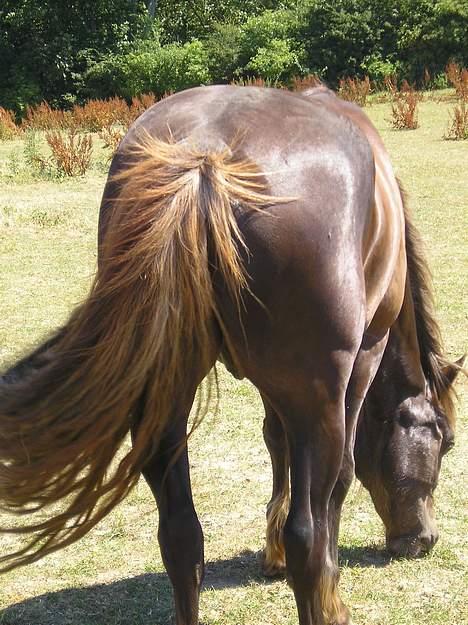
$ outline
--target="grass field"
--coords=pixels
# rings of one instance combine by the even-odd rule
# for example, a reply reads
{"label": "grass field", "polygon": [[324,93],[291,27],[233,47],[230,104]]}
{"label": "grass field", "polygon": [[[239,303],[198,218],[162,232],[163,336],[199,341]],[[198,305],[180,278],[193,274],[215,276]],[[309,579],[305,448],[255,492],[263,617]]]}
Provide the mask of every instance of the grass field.
{"label": "grass field", "polygon": [[[201,622],[205,625],[293,625],[298,623],[292,593],[284,581],[267,581],[259,574],[258,553],[263,546],[265,505],[269,497],[271,481],[269,463],[261,435],[262,408],[256,392],[247,382],[237,382],[221,371],[222,402],[218,416],[209,415],[190,442],[194,498],[205,533],[207,572],[201,600]],[[20,141],[0,143],[0,368],[64,320],[72,307],[84,297],[95,267],[97,211],[105,179],[105,156],[99,150],[92,170],[84,179],[57,181],[35,179],[23,162],[23,145]],[[172,622],[171,590],[162,566],[156,541],[157,513],[149,490],[142,480],[126,501],[80,542],[29,567],[2,576],[0,584],[0,625],[165,625]],[[391,561],[384,550],[383,529],[366,492],[356,482],[345,505],[341,537],[341,593],[352,610],[355,625],[459,625],[468,624],[468,524],[466,499],[467,391],[464,382],[458,384],[461,399],[456,447],[443,462],[440,484],[436,493],[440,540],[432,554],[418,561]],[[366,110],[379,129],[390,152],[398,175],[407,189],[417,224],[423,235],[434,276],[437,307],[448,356],[454,359],[467,349],[468,203],[468,142],[442,141],[447,123],[447,103],[422,102],[419,130],[403,132],[390,131],[388,104],[376,104]],[[0,553],[11,548],[10,538],[0,535]],[[0,514],[0,525],[7,521]]]}

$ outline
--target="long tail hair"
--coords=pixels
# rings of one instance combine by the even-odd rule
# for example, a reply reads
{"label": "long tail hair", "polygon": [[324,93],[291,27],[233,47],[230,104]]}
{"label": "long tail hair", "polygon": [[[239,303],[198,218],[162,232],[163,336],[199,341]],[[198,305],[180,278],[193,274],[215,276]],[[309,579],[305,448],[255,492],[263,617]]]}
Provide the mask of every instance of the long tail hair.
{"label": "long tail hair", "polygon": [[[243,240],[231,208],[235,201],[249,210],[272,204],[272,198],[263,193],[258,171],[252,163],[236,161],[229,151],[204,153],[186,143],[167,143],[144,136],[128,155],[128,164],[113,178],[120,189],[113,205],[101,246],[99,267],[88,298],[50,340],[0,378],[0,503],[4,511],[20,514],[40,513],[41,520],[16,527],[0,528],[0,531],[29,535],[24,546],[13,553],[0,555],[0,570],[5,571],[36,560],[71,543],[83,536],[126,496],[137,481],[143,465],[157,445],[171,415],[171,405],[175,389],[182,386],[181,364],[193,352],[206,357],[216,309],[208,260],[215,265],[235,300],[247,284],[239,253]],[[132,447],[118,463],[112,462],[131,426],[132,415],[144,391],[145,407]]]}

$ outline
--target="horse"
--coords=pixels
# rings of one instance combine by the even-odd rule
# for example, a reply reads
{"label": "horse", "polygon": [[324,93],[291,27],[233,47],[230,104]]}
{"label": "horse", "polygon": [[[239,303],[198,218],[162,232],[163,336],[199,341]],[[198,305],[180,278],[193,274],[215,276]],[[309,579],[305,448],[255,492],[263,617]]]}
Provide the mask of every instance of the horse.
{"label": "horse", "polygon": [[[263,431],[273,468],[273,491],[268,507],[263,569],[269,576],[285,572],[294,592],[300,625],[349,625],[351,615],[338,594],[338,537],[341,508],[355,472],[369,491],[386,528],[388,548],[397,554],[416,556],[430,549],[438,537],[431,503],[442,458],[453,443],[455,422],[453,382],[463,363],[446,361],[435,316],[427,265],[403,195],[380,137],[359,107],[342,101],[323,85],[300,93],[258,87],[210,86],[182,91],[155,104],[134,123],[114,155],[102,200],[98,230],[98,268],[89,294],[62,328],[3,374],[0,384],[0,498],[4,510],[33,517],[61,501],[46,518],[3,530],[31,536],[23,548],[0,557],[2,571],[32,562],[81,538],[124,498],[143,473],[160,509],[158,536],[162,557],[173,587],[177,625],[196,625],[204,570],[203,535],[192,498],[187,447],[187,421],[199,384],[208,376],[207,402],[213,388],[213,365],[220,359],[235,376],[248,378],[260,392],[265,408]],[[130,431],[133,446],[117,463],[113,459]],[[202,419],[207,403],[200,401],[194,426]]]}

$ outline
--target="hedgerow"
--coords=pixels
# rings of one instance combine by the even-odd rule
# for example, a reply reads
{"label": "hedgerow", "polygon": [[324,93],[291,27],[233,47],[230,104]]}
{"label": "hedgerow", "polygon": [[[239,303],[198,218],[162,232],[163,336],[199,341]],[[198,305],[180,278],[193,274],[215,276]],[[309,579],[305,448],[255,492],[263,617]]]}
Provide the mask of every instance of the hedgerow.
{"label": "hedgerow", "polygon": [[[262,79],[269,83],[290,85],[295,76],[318,75],[334,88],[346,77],[362,79],[366,76],[382,85],[386,76],[393,75],[418,86],[440,87],[446,85],[445,67],[451,59],[463,67],[468,65],[468,5],[465,0],[302,0],[209,0],[188,3],[181,0],[158,0],[157,4],[136,0],[114,0],[111,10],[106,0],[77,0],[71,8],[59,0],[44,0],[40,4],[28,0],[5,0],[0,9],[0,90],[0,106],[24,117],[27,107],[45,100],[55,108],[69,109],[90,98],[101,99],[119,96],[130,102],[133,96],[150,91],[158,95],[201,84]],[[156,8],[154,19],[147,17],[150,4]]]}

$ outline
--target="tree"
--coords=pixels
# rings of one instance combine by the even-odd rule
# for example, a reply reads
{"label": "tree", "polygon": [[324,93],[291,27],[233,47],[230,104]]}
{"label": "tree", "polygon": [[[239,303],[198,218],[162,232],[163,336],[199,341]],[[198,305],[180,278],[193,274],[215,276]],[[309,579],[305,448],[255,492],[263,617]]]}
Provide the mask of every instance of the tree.
{"label": "tree", "polygon": [[2,61],[0,68],[0,103],[20,111],[26,104],[43,99],[64,105],[76,96],[84,71],[104,54],[113,51],[122,51],[135,38],[143,34],[146,18],[146,6],[142,0],[75,0],[69,3],[58,0],[3,0],[0,10],[0,57]]}
{"label": "tree", "polygon": [[204,38],[209,35],[216,23],[231,24],[237,24],[245,22],[249,17],[259,14],[268,9],[276,9],[287,8],[292,5],[302,4],[297,0],[172,0],[158,0],[157,5],[156,18],[161,26],[163,43],[176,42],[185,42],[197,38]]}

